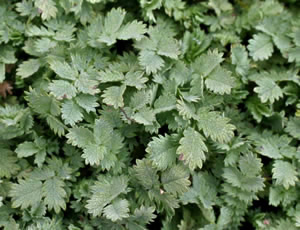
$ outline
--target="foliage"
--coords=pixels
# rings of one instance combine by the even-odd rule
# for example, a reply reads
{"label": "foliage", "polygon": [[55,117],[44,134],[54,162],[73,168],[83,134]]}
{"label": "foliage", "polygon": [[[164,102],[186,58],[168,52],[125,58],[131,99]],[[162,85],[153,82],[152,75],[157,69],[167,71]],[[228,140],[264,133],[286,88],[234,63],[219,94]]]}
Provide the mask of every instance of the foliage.
{"label": "foliage", "polygon": [[130,0],[1,0],[0,6],[0,228],[7,230],[21,229],[72,230],[84,229],[141,230],[145,229],[182,230],[287,229],[300,229],[300,185],[299,179],[300,157],[300,75],[300,33],[299,0],[203,0]]}

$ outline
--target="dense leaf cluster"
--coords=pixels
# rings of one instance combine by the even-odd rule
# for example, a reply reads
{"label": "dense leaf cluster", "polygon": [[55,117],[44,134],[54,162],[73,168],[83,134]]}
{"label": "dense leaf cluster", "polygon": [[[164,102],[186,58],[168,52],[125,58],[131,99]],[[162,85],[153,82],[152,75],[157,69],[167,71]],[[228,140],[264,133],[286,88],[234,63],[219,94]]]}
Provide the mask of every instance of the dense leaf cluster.
{"label": "dense leaf cluster", "polygon": [[27,229],[32,230],[86,230],[97,229],[126,230],[160,229],[167,230],[192,230],[277,229],[292,230],[300,228],[300,184],[299,179],[300,157],[300,75],[300,5],[298,0],[127,0],[1,0],[0,6],[0,228],[7,230]]}

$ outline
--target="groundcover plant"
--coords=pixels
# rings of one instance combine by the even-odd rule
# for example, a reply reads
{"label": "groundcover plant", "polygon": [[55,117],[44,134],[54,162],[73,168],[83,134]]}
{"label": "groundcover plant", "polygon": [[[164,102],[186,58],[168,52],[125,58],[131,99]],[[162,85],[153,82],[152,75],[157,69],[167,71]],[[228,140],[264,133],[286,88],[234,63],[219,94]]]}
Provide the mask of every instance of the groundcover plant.
{"label": "groundcover plant", "polygon": [[23,229],[34,230],[126,230],[160,229],[167,230],[219,230],[250,229],[291,230],[300,229],[300,186],[299,177],[300,155],[300,78],[298,74],[300,65],[300,2],[296,0],[207,0],[18,0],[0,0],[0,228],[7,230]]}

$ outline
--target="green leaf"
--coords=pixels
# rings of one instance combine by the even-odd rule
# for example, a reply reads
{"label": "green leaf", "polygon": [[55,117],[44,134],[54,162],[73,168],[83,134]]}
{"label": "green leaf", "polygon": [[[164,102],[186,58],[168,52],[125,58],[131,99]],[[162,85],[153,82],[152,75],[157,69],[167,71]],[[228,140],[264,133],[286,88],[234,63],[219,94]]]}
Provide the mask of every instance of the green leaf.
{"label": "green leaf", "polygon": [[160,55],[168,57],[173,59],[177,59],[180,53],[180,48],[178,43],[177,40],[166,36],[162,36],[158,44],[158,49],[157,53]]}
{"label": "green leaf", "polygon": [[168,192],[176,195],[177,194],[181,195],[187,191],[188,187],[191,183],[189,179],[189,172],[186,167],[184,167],[181,165],[174,165],[173,167],[162,173],[161,177],[161,181],[165,190]]}
{"label": "green leaf", "polygon": [[[234,187],[240,188],[241,190],[246,191],[253,192],[257,192],[263,190],[264,186],[264,179],[260,177],[249,177],[244,175],[237,169],[233,167],[229,167],[222,170],[224,171],[223,176],[226,180],[229,183]],[[247,196],[245,200],[245,201],[248,200]],[[231,188],[232,190],[234,189],[232,188]]]}
{"label": "green leaf", "polygon": [[210,137],[212,140],[217,141],[221,143],[225,143],[229,142],[234,135],[235,126],[231,124],[228,124],[230,120],[227,118],[222,116],[218,113],[213,111],[209,112],[207,110],[203,109],[198,111],[197,124],[200,130],[204,130],[203,131],[206,137]]}
{"label": "green leaf", "polygon": [[156,100],[154,104],[154,111],[156,114],[159,113],[170,111],[176,109],[176,97],[174,95],[170,94],[162,94],[164,95],[160,95]]}
{"label": "green leaf", "polygon": [[153,162],[156,167],[161,170],[165,170],[166,168],[170,167],[175,163],[176,159],[176,150],[178,146],[177,141],[178,137],[175,135],[169,136],[171,135],[166,135],[164,136],[160,135],[157,137],[153,137],[152,141],[148,144],[148,148],[147,146],[146,151],[149,155],[149,157]]}
{"label": "green leaf", "polygon": [[87,164],[94,165],[99,165],[101,160],[103,160],[104,156],[107,152],[107,148],[106,150],[105,146],[91,145],[90,145],[84,148],[84,154],[82,154],[82,156],[85,160],[86,165]]}
{"label": "green leaf", "polygon": [[18,145],[17,149],[15,151],[18,155],[19,158],[31,156],[39,152],[40,150],[36,144],[32,142],[25,142],[23,143]]}
{"label": "green leaf", "polygon": [[101,36],[100,36],[98,40],[107,44],[107,45],[111,45],[115,43],[118,36],[118,33],[117,33],[121,26],[125,17],[126,13],[125,11],[120,8],[117,9],[113,8],[106,16],[104,22],[103,32]]}
{"label": "green leaf", "polygon": [[81,92],[85,94],[89,94],[94,95],[100,92],[100,90],[98,88],[98,81],[89,79],[88,73],[87,75],[86,73],[82,74],[84,73],[80,74],[79,78],[75,81],[75,85],[79,92]]}
{"label": "green leaf", "polygon": [[123,40],[127,40],[132,39],[139,40],[143,38],[145,33],[147,32],[146,25],[141,22],[138,22],[137,20],[131,21],[133,22],[128,23],[121,28],[118,35],[118,39]]}
{"label": "green leaf", "polygon": [[236,72],[242,76],[244,76],[247,74],[250,67],[250,62],[248,58],[248,53],[245,48],[245,47],[241,45],[231,46],[231,58],[232,64],[236,65],[236,69],[235,67]]}
{"label": "green leaf", "polygon": [[135,209],[133,217],[141,224],[147,224],[153,221],[153,220],[156,216],[157,215],[153,214],[155,210],[155,208],[153,207],[146,207],[142,205],[142,206],[136,209]]}
{"label": "green leaf", "polygon": [[194,105],[191,103],[186,102],[183,100],[177,100],[177,102],[176,107],[179,113],[183,118],[183,119],[188,120],[196,117],[196,113]]}
{"label": "green leaf", "polygon": [[42,198],[42,184],[40,181],[36,180],[29,179],[27,180],[21,180],[20,179],[19,184],[13,184],[10,193],[11,198],[12,196],[12,206],[15,208],[21,207],[21,209],[23,209],[36,205],[40,203]]}
{"label": "green leaf", "polygon": [[272,115],[272,111],[269,105],[261,103],[260,99],[258,97],[254,96],[252,96],[246,101],[246,105],[249,110],[251,113],[254,119],[259,123],[261,122],[263,117],[269,117]]}
{"label": "green leaf", "polygon": [[72,68],[71,67],[68,63],[59,61],[57,60],[52,60],[50,63],[50,68],[60,77],[64,79],[71,80],[75,80],[78,75],[77,71]]}
{"label": "green leaf", "polygon": [[144,77],[144,72],[140,71],[132,72],[134,71],[129,71],[125,76],[125,82],[124,80],[125,85],[134,87],[140,90],[143,88],[145,88],[145,84],[148,80],[148,78]]}
{"label": "green leaf", "polygon": [[50,115],[46,117],[47,124],[49,125],[51,130],[60,137],[64,135],[65,133],[66,126],[59,120],[53,116]]}
{"label": "green leaf", "polygon": [[259,135],[253,139],[255,139],[255,144],[257,147],[257,152],[261,154],[270,158],[277,159],[281,159],[282,157],[282,152],[286,151],[284,147],[289,144],[290,140],[286,137],[288,136],[281,136],[281,137],[269,135]]}
{"label": "green leaf", "polygon": [[270,36],[267,35],[262,33],[260,33],[253,36],[253,39],[250,39],[249,42],[248,49],[250,53],[250,55],[253,59],[255,61],[261,60],[265,60],[269,58],[272,54],[274,49],[273,48],[273,44]]}
{"label": "green leaf", "polygon": [[231,77],[231,72],[230,72],[226,70],[221,67],[217,67],[212,71],[206,79],[205,82],[207,88],[213,92],[221,95],[226,94],[230,94],[231,90],[235,85],[235,81],[233,77]]}
{"label": "green leaf", "polygon": [[42,38],[37,40],[36,40],[34,44],[35,46],[36,51],[40,53],[46,53],[50,51],[51,50],[56,47],[57,43],[54,41],[48,38]]}
{"label": "green leaf", "polygon": [[292,48],[288,50],[288,61],[291,62],[295,61],[296,62],[300,62],[300,47],[294,47],[296,48]]}
{"label": "green leaf", "polygon": [[60,110],[59,103],[55,98],[46,93],[47,92],[41,91],[39,92],[34,89],[29,91],[31,92],[27,93],[26,100],[28,101],[30,106],[35,112],[39,114],[44,115],[50,114],[54,116],[58,116],[60,114]]}
{"label": "green leaf", "polygon": [[129,216],[129,203],[127,200],[123,199],[116,199],[109,205],[104,208],[104,216],[114,222],[118,220],[122,220],[124,218],[128,218]]}
{"label": "green leaf", "polygon": [[38,59],[30,59],[26,61],[24,61],[18,66],[17,71],[17,75],[24,79],[32,75],[38,71],[41,65],[40,60]]}
{"label": "green leaf", "polygon": [[16,174],[20,169],[20,167],[17,163],[18,159],[13,152],[7,149],[0,148],[0,178],[7,177],[5,178],[10,178],[11,176]]}
{"label": "green leaf", "polygon": [[81,108],[73,101],[71,100],[67,100],[69,101],[64,102],[62,106],[62,117],[65,122],[65,124],[69,124],[72,126],[76,125],[75,124],[83,119],[83,116]]}
{"label": "green leaf", "polygon": [[15,50],[9,46],[5,46],[3,47],[4,46],[0,47],[0,62],[4,63],[5,64],[12,64],[16,62],[17,60],[15,56]]}
{"label": "green leaf", "polygon": [[208,150],[203,140],[205,140],[204,139],[200,133],[195,130],[191,128],[189,128],[184,131],[183,135],[185,136],[180,139],[180,145],[177,150],[177,154],[182,155],[182,160],[184,160],[188,165],[191,170],[193,170],[197,167],[201,169],[203,165],[203,163],[206,159],[205,153],[203,153],[208,151]]}
{"label": "green leaf", "polygon": [[262,78],[264,79],[257,80],[256,82],[258,85],[258,87],[255,87],[254,90],[258,95],[263,103],[267,102],[268,100],[270,103],[274,103],[274,101],[279,99],[279,98],[283,97],[283,94],[281,89],[272,79],[266,78]]}
{"label": "green leaf", "polygon": [[57,13],[57,10],[55,2],[52,0],[35,0],[35,6],[42,12],[41,14],[41,18],[44,20],[49,20],[51,18],[55,18]]}
{"label": "green leaf", "polygon": [[193,179],[192,187],[189,187],[188,191],[182,195],[181,200],[183,204],[194,203],[198,204],[202,204],[204,208],[209,209],[215,204],[217,197],[218,188],[217,186],[217,182],[214,177],[206,172],[200,172],[193,174],[192,181]]}
{"label": "green leaf", "polygon": [[240,157],[239,163],[239,167],[242,173],[246,176],[253,177],[258,175],[261,171],[263,164],[261,163],[261,159],[252,153],[248,153],[243,156]]}
{"label": "green leaf", "polygon": [[139,181],[139,182],[145,189],[149,190],[159,186],[159,178],[157,172],[157,170],[153,165],[151,161],[147,159],[142,159],[144,160],[136,160],[136,165],[132,168],[134,168],[135,175]]}
{"label": "green leaf", "polygon": [[145,125],[152,125],[155,120],[155,114],[153,110],[148,107],[143,107],[143,108],[136,113],[135,113],[133,117],[132,117],[137,123]]}
{"label": "green leaf", "polygon": [[91,112],[96,112],[96,109],[94,109],[100,105],[97,102],[97,97],[90,95],[85,94],[81,94],[75,98],[77,103],[81,108],[85,109],[88,113]]}
{"label": "green leaf", "polygon": [[0,62],[0,83],[2,83],[5,79],[5,64]]}
{"label": "green leaf", "polygon": [[293,137],[299,140],[300,138],[300,118],[296,117],[291,117],[287,123],[287,125],[285,131],[291,135]]}
{"label": "green leaf", "polygon": [[223,53],[218,53],[217,49],[213,51],[210,51],[206,54],[204,54],[197,58],[193,64],[192,65],[193,68],[196,73],[200,75],[205,77],[209,75],[222,61],[223,63],[223,57],[222,59]]}
{"label": "green leaf", "polygon": [[62,80],[53,80],[52,83],[49,84],[49,89],[54,96],[58,99],[63,99],[65,98],[70,99],[76,96],[77,89],[76,91],[76,89],[73,85],[66,81]]}
{"label": "green leaf", "polygon": [[21,1],[23,2],[18,2],[16,5],[16,9],[20,14],[22,16],[31,16],[35,15],[36,16],[38,12],[37,11],[33,6],[33,3],[29,1],[28,2],[26,1]]}
{"label": "green leaf", "polygon": [[152,73],[154,73],[154,74],[164,66],[164,60],[158,55],[153,51],[147,50],[141,50],[139,56],[139,61],[141,65],[145,70],[148,75]]}
{"label": "green leaf", "polygon": [[109,82],[116,82],[124,80],[124,78],[125,78],[123,73],[115,70],[106,69],[105,71],[100,71],[99,74],[98,80],[99,78],[100,82],[104,83]]}
{"label": "green leaf", "polygon": [[88,199],[86,207],[87,208],[89,213],[90,213],[94,216],[100,216],[102,213],[105,206],[109,204],[122,193],[127,193],[127,187],[128,179],[124,176],[116,176],[109,179],[109,180],[105,178],[101,178],[101,182],[100,180],[96,181],[94,185],[91,188],[92,195],[91,195],[90,199]]}
{"label": "green leaf", "polygon": [[93,133],[88,129],[83,127],[75,127],[70,129],[69,128],[69,133],[67,134],[68,142],[74,146],[77,146],[82,148],[87,146],[95,142]]}
{"label": "green leaf", "polygon": [[104,91],[104,94],[102,95],[103,99],[104,97],[103,102],[114,107],[115,108],[122,107],[124,106],[123,95],[125,91],[126,87],[126,86],[122,85],[124,86],[112,86],[108,88]]}
{"label": "green leaf", "polygon": [[285,189],[287,189],[291,186],[295,186],[295,185],[298,180],[298,174],[295,167],[290,163],[286,161],[278,160],[276,160],[273,166],[272,173],[273,173],[273,177],[276,181],[276,184],[281,185],[283,185]]}
{"label": "green leaf", "polygon": [[43,194],[44,198],[45,196],[44,202],[48,207],[49,210],[55,209],[53,210],[57,213],[59,213],[61,209],[65,210],[66,208],[66,203],[64,199],[65,199],[67,194],[64,188],[65,185],[63,181],[57,177],[53,177],[49,179],[48,179],[44,182],[42,190]]}

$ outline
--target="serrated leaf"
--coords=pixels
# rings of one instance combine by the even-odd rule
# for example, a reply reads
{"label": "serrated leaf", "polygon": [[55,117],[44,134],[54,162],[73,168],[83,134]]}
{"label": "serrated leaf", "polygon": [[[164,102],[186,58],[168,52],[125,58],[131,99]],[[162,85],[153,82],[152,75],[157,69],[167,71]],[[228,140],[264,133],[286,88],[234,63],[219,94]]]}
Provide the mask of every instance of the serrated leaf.
{"label": "serrated leaf", "polygon": [[135,175],[139,181],[139,182],[145,189],[149,190],[159,186],[159,178],[157,172],[157,170],[153,165],[150,160],[144,159],[142,160],[136,160],[136,165],[132,168],[134,168]]}
{"label": "serrated leaf", "polygon": [[186,102],[183,100],[177,100],[176,107],[179,113],[183,118],[183,119],[188,120],[192,118],[195,118],[196,115],[196,111],[194,105],[191,103]]}
{"label": "serrated leaf", "polygon": [[72,100],[68,100],[62,104],[62,110],[61,108],[62,116],[62,117],[67,125],[69,124],[72,126],[76,125],[75,124],[83,119],[83,116],[81,108],[73,101]]}
{"label": "serrated leaf", "polygon": [[186,167],[177,164],[168,170],[162,173],[161,177],[161,181],[165,190],[170,193],[174,194],[178,194],[180,195],[184,193],[188,190],[188,186],[192,183],[189,180],[189,172]]}
{"label": "serrated leaf", "polygon": [[106,89],[103,94],[102,97],[104,98],[103,101],[105,103],[114,107],[115,108],[122,107],[124,106],[123,95],[125,91],[126,87],[126,86],[122,85],[124,86],[112,86]]}
{"label": "serrated leaf", "polygon": [[17,71],[17,75],[20,76],[22,77],[20,78],[26,78],[32,75],[38,71],[41,65],[40,60],[38,59],[30,59],[26,61],[24,61],[18,66]]}
{"label": "serrated leaf", "polygon": [[141,109],[136,113],[134,114],[132,118],[138,123],[140,124],[147,125],[152,125],[155,120],[155,114],[153,110],[148,107],[145,107]]}
{"label": "serrated leaf", "polygon": [[276,160],[273,166],[272,173],[273,173],[273,177],[276,181],[276,184],[281,185],[283,185],[285,189],[287,189],[291,186],[295,186],[295,184],[298,180],[298,174],[295,167],[290,163],[286,161],[278,160]]}
{"label": "serrated leaf", "polygon": [[259,123],[261,122],[263,117],[270,117],[272,114],[273,113],[269,105],[267,104],[263,104],[258,97],[254,96],[252,96],[246,101],[246,105],[249,110],[256,121]]}
{"label": "serrated leaf", "polygon": [[296,117],[292,117],[294,118],[290,118],[287,124],[285,131],[295,138],[299,140],[300,138],[300,118]]}
{"label": "serrated leaf", "polygon": [[129,23],[128,23],[121,28],[118,35],[118,39],[123,40],[127,40],[132,39],[139,40],[143,37],[147,30],[146,27],[146,25],[141,22],[135,20]]}
{"label": "serrated leaf", "polygon": [[206,54],[204,54],[197,58],[193,64],[192,65],[193,68],[196,73],[200,75],[205,77],[213,71],[223,60],[222,55],[223,57],[223,53],[218,53],[217,50],[213,50],[215,51],[210,51]]}
{"label": "serrated leaf", "polygon": [[74,146],[82,147],[82,148],[87,146],[95,142],[93,133],[88,129],[83,127],[75,127],[70,129],[69,128],[69,133],[67,134],[68,142]]}
{"label": "serrated leaf", "polygon": [[236,45],[238,46],[232,46],[231,49],[231,56],[232,64],[236,65],[236,67],[235,69],[237,73],[243,76],[244,76],[247,74],[250,67],[250,62],[248,58],[248,53],[245,48],[245,47],[241,45]]}
{"label": "serrated leaf", "polygon": [[104,25],[103,32],[99,38],[98,40],[105,43],[110,46],[111,45],[115,43],[118,36],[118,33],[117,33],[121,26],[123,22],[126,12],[120,8],[117,9],[113,8],[106,16],[104,21]]}
{"label": "serrated leaf", "polygon": [[79,92],[86,94],[94,95],[100,92],[99,88],[98,87],[98,82],[95,80],[89,79],[89,78],[88,74],[84,73],[86,74],[80,74],[79,78],[76,80],[74,85],[75,85]]}
{"label": "serrated leaf", "polygon": [[230,94],[231,90],[235,85],[235,81],[233,77],[231,77],[231,73],[221,67],[216,67],[209,75],[206,79],[205,82],[205,84],[207,88],[215,93],[222,95],[225,94]]}
{"label": "serrated leaf", "polygon": [[272,54],[274,49],[273,48],[273,44],[270,36],[267,35],[262,33],[260,33],[253,36],[253,39],[250,39],[249,42],[248,49],[250,53],[250,55],[253,59],[255,61],[261,60],[265,60],[269,58]]}
{"label": "serrated leaf", "polygon": [[206,137],[209,137],[213,139],[211,140],[217,141],[221,143],[224,143],[229,142],[234,135],[235,126],[231,124],[229,124],[229,119],[220,115],[216,112],[210,111],[212,112],[209,112],[205,110],[199,110],[197,119],[198,123],[197,124],[199,128],[199,129],[203,130],[204,133]]}
{"label": "serrated leaf", "polygon": [[96,109],[94,109],[100,105],[97,102],[97,97],[90,95],[85,94],[81,94],[75,98],[78,105],[84,109],[89,113],[90,112],[96,112]]}
{"label": "serrated leaf", "polygon": [[99,78],[100,82],[104,83],[109,82],[116,82],[124,80],[124,78],[125,78],[123,73],[115,70],[106,69],[105,71],[100,71],[99,74],[98,80]]}
{"label": "serrated leaf", "polygon": [[18,184],[13,184],[10,193],[11,198],[12,196],[12,206],[15,208],[19,207],[22,209],[28,208],[29,206],[33,206],[41,202],[42,196],[42,184],[40,181],[36,180],[29,179],[27,180],[20,180]]}
{"label": "serrated leaf", "polygon": [[180,48],[178,43],[176,39],[170,38],[166,36],[162,36],[161,39],[158,44],[158,49],[157,53],[160,55],[168,57],[173,59],[177,59],[179,54],[180,54]]}
{"label": "serrated leaf", "polygon": [[25,142],[23,143],[18,145],[17,149],[15,151],[18,155],[19,158],[31,156],[39,152],[40,150],[36,144],[32,142]]}
{"label": "serrated leaf", "polygon": [[144,77],[144,72],[140,71],[132,72],[134,71],[129,71],[125,76],[125,82],[124,80],[125,85],[130,86],[132,86],[138,89],[139,90],[143,88],[145,88],[145,84],[148,80],[148,78]]}
{"label": "serrated leaf", "polygon": [[26,99],[29,103],[30,107],[37,113],[43,115],[45,115],[50,114],[54,116],[58,116],[60,114],[60,110],[59,103],[53,96],[51,96],[45,92],[44,91],[38,92],[36,90],[32,90],[28,93],[27,94]]}
{"label": "serrated leaf", "polygon": [[261,169],[263,165],[261,162],[261,159],[256,156],[252,153],[248,153],[243,156],[240,157],[239,163],[239,167],[242,173],[246,176],[248,176],[253,177],[258,175],[261,171]]}
{"label": "serrated leaf", "polygon": [[37,11],[33,6],[33,3],[29,1],[28,2],[26,1],[21,1],[23,2],[18,2],[16,5],[16,9],[20,14],[22,16],[30,16],[37,15],[38,12]]}
{"label": "serrated leaf", "polygon": [[258,87],[255,87],[254,90],[258,95],[263,103],[264,103],[268,101],[271,103],[274,103],[274,101],[279,99],[279,98],[283,97],[283,94],[281,88],[272,80],[268,78],[264,78],[262,79],[256,81],[256,82],[258,85]]}
{"label": "serrated leaf", "polygon": [[75,80],[78,74],[77,71],[72,68],[68,63],[55,60],[52,60],[50,63],[50,68],[60,77],[64,79],[71,80]]}
{"label": "serrated leaf", "polygon": [[141,65],[145,70],[148,75],[152,73],[154,73],[154,74],[164,66],[164,60],[158,55],[153,51],[147,50],[141,50],[139,56],[139,61]]}
{"label": "serrated leaf", "polygon": [[18,171],[20,170],[20,166],[17,163],[18,159],[13,152],[7,149],[0,148],[0,178],[7,177],[5,178],[9,178],[13,175]]}
{"label": "serrated leaf", "polygon": [[127,200],[123,199],[116,199],[109,205],[104,208],[104,216],[114,222],[118,220],[123,220],[121,219],[125,218],[129,217],[129,203]]}
{"label": "serrated leaf", "polygon": [[142,205],[142,206],[137,209],[135,209],[133,217],[140,223],[143,224],[148,224],[148,223],[153,221],[153,219],[157,216],[154,214],[155,208],[153,207],[146,207]]}
{"label": "serrated leaf", "polygon": [[94,185],[91,188],[92,195],[91,195],[90,199],[87,200],[87,203],[86,208],[87,208],[89,213],[90,213],[94,216],[100,216],[102,213],[105,206],[107,205],[121,194],[126,192],[128,180],[125,176],[115,176],[108,180],[109,179],[102,178],[101,181],[96,181]]}
{"label": "serrated leaf", "polygon": [[46,117],[46,120],[51,130],[60,137],[64,135],[65,133],[66,126],[59,120],[55,117],[51,115],[50,115]]}
{"label": "serrated leaf", "polygon": [[177,150],[176,153],[180,155],[182,154],[182,160],[184,160],[191,170],[193,170],[197,167],[201,169],[203,165],[203,163],[206,159],[204,152],[207,152],[208,150],[203,140],[205,140],[204,139],[200,133],[195,130],[191,128],[189,128],[184,131],[183,135],[185,136],[180,139],[180,145]]}
{"label": "serrated leaf", "polygon": [[70,99],[77,95],[76,94],[77,90],[76,89],[73,85],[66,81],[62,80],[53,80],[52,83],[49,84],[49,89],[54,96],[58,99],[63,99],[65,98]]}
{"label": "serrated leaf", "polygon": [[48,179],[44,182],[42,190],[44,198],[44,202],[48,207],[49,210],[55,209],[53,210],[57,213],[59,213],[61,209],[65,210],[66,208],[66,204],[65,199],[67,194],[63,187],[65,186],[64,182],[56,177],[51,177],[53,178]]}
{"label": "serrated leaf", "polygon": [[149,158],[153,161],[154,165],[159,169],[164,170],[167,168],[172,166],[176,160],[176,150],[178,146],[177,141],[177,136],[172,136],[168,135],[164,136],[160,135],[157,137],[153,137],[153,140],[149,143],[147,149],[146,147],[146,151],[149,155]]}
{"label": "serrated leaf", "polygon": [[174,95],[170,94],[163,94],[158,97],[154,103],[154,110],[155,114],[170,111],[176,109],[176,97]]}
{"label": "serrated leaf", "polygon": [[84,152],[82,155],[82,156],[85,160],[86,165],[87,164],[94,165],[99,165],[101,160],[103,160],[104,156],[107,152],[107,148],[106,150],[105,146],[100,146],[93,144],[95,145],[88,145],[88,146],[84,148]]}
{"label": "serrated leaf", "polygon": [[211,209],[214,204],[215,204],[217,197],[218,188],[217,186],[217,182],[214,177],[206,172],[200,172],[193,174],[192,181],[192,185],[188,190],[188,191],[181,196],[181,200],[183,204],[194,203],[198,204],[202,206],[207,209]]}
{"label": "serrated leaf", "polygon": [[288,52],[287,57],[288,55],[288,61],[291,62],[300,62],[300,47],[295,47],[288,50]]}
{"label": "serrated leaf", "polygon": [[47,20],[51,18],[55,18],[56,16],[57,10],[55,2],[52,0],[37,0],[35,1],[35,5],[41,12],[41,16],[43,20]]}
{"label": "serrated leaf", "polygon": [[34,45],[37,52],[42,53],[46,53],[48,52],[55,47],[56,47],[57,43],[54,41],[48,38],[44,38],[46,37],[39,39],[35,41]]}

